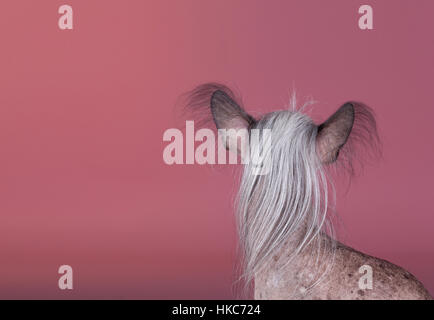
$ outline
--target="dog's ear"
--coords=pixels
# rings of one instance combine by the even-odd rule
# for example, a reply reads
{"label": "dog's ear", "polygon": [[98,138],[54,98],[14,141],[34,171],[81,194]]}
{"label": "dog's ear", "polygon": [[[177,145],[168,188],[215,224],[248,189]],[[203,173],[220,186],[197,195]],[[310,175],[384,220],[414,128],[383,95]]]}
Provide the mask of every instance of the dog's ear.
{"label": "dog's ear", "polygon": [[327,164],[335,162],[337,160],[340,151],[347,141],[353,128],[355,117],[355,108],[353,103],[346,103],[341,107],[328,119],[318,127],[317,144],[317,153],[323,163]]}
{"label": "dog's ear", "polygon": [[[240,147],[246,147],[249,141],[249,134],[256,122],[254,118],[245,112],[241,105],[241,99],[237,98],[231,89],[224,85],[216,83],[206,83],[199,86],[186,94],[187,101],[186,106],[193,114],[198,121],[198,126],[208,126],[211,120],[215,125],[223,139],[224,146],[228,149],[240,153]],[[242,138],[242,142],[247,142],[239,145],[238,138]]]}
{"label": "dog's ear", "polygon": [[228,94],[221,90],[217,90],[212,94],[211,99],[211,110],[214,121],[216,125],[217,129],[223,129],[227,130],[234,129],[238,130],[241,129],[248,129],[256,121],[242,109],[235,100],[231,98]]}
{"label": "dog's ear", "polygon": [[[217,90],[212,94],[210,103],[211,107],[211,111],[215,125],[220,132],[224,133],[223,137],[225,146],[228,150],[235,151],[239,153],[243,153],[243,150],[246,150],[246,145],[249,141],[249,131],[251,127],[255,122],[254,118],[252,117],[243,110],[236,101],[225,92],[221,90]],[[238,139],[242,139],[239,144]]]}

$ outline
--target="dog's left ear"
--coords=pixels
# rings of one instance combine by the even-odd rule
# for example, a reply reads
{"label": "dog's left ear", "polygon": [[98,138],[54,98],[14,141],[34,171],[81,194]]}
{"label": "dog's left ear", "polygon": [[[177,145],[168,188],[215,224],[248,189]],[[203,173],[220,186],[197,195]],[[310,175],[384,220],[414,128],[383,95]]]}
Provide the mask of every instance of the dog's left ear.
{"label": "dog's left ear", "polygon": [[326,121],[318,127],[317,142],[317,153],[323,163],[327,164],[335,162],[337,160],[340,151],[347,141],[353,128],[355,117],[355,106],[351,103],[346,103],[341,107]]}
{"label": "dog's left ear", "polygon": [[239,130],[240,129],[248,129],[255,121],[253,117],[246,113],[242,107],[225,92],[221,90],[217,90],[212,94],[211,101],[211,110],[214,122],[215,122],[217,129],[224,129],[228,130],[233,129]]}
{"label": "dog's left ear", "polygon": [[[254,118],[245,112],[243,108],[225,92],[221,90],[217,90],[212,94],[211,101],[211,111],[215,125],[216,125],[217,129],[224,130],[226,135],[223,137],[225,145],[227,149],[242,154],[242,151],[246,149],[248,143],[248,133],[251,127],[255,122]],[[239,137],[241,140],[241,145],[239,145]]]}

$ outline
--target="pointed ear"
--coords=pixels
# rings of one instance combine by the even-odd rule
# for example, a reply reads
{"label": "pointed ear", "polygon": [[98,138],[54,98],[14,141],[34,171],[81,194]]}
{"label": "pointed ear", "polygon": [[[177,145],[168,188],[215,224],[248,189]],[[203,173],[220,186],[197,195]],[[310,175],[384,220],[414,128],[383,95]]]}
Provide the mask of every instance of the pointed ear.
{"label": "pointed ear", "polygon": [[254,118],[247,114],[228,94],[221,90],[217,90],[212,94],[211,101],[211,110],[214,121],[216,125],[217,129],[224,129],[228,130],[233,129],[248,129],[255,122]]}
{"label": "pointed ear", "polygon": [[322,162],[327,164],[335,162],[337,159],[340,151],[347,141],[353,128],[355,117],[355,109],[353,103],[346,103],[326,121],[318,127],[317,144],[317,152]]}
{"label": "pointed ear", "polygon": [[[242,141],[249,142],[249,132],[256,122],[256,120],[245,112],[239,103],[236,102],[235,94],[227,86],[216,83],[206,83],[199,86],[185,95],[186,101],[186,107],[197,119],[196,123],[200,126],[209,126],[209,121],[213,121],[222,136],[224,144],[226,148],[235,152],[240,151],[238,147],[238,138],[244,138]],[[241,146],[246,146],[246,143],[241,143]]]}
{"label": "pointed ear", "polygon": [[[223,136],[225,147],[229,150],[238,153],[243,157],[246,150],[246,146],[249,142],[249,131],[251,127],[255,122],[254,118],[247,114],[228,94],[221,90],[217,90],[212,94],[211,101],[211,110],[214,121],[218,130],[225,130],[225,136]],[[238,143],[240,138],[242,142]]]}

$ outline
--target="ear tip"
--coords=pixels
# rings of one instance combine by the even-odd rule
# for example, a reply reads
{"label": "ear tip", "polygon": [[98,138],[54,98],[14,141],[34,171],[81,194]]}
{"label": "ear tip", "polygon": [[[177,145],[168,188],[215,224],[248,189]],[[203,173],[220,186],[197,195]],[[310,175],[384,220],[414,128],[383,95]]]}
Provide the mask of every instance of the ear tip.
{"label": "ear tip", "polygon": [[210,101],[211,105],[211,109],[215,109],[214,108],[218,103],[219,102],[223,102],[227,100],[228,98],[228,96],[224,91],[220,90],[215,90],[211,95]]}
{"label": "ear tip", "polygon": [[350,101],[351,102],[347,102],[342,106],[342,110],[344,110],[344,112],[348,112],[351,116],[351,117],[355,118],[356,110],[356,104],[354,102]]}
{"label": "ear tip", "polygon": [[343,107],[350,109],[354,109],[355,107],[355,105],[356,103],[352,101],[349,101],[345,103]]}
{"label": "ear tip", "polygon": [[220,96],[220,97],[224,96],[228,96],[227,95],[224,91],[220,90],[216,90],[212,93],[211,98],[212,99],[213,99]]}

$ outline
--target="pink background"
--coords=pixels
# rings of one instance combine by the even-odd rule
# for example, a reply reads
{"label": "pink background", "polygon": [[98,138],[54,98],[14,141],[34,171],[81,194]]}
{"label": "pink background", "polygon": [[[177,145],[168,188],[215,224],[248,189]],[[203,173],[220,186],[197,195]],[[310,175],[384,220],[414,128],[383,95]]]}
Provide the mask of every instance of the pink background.
{"label": "pink background", "polygon": [[[384,160],[366,168],[364,175],[355,181],[346,195],[339,193],[338,206],[345,228],[344,236],[348,243],[367,253],[385,258],[410,270],[434,293],[434,212],[433,207],[434,149],[432,144],[434,52],[434,2],[430,0],[406,1],[276,1],[144,0],[43,1],[3,0],[0,6],[0,298],[230,298],[236,238],[232,207],[235,186],[231,169],[215,170],[207,166],[166,166],[162,160],[164,130],[184,123],[177,116],[175,105],[180,94],[205,81],[222,81],[239,89],[249,112],[263,113],[285,106],[293,86],[301,98],[311,95],[319,102],[316,111],[323,116],[328,115],[346,100],[361,100],[375,109],[384,145]],[[57,288],[57,268],[67,263],[74,268],[74,290],[65,292]],[[57,27],[58,7],[66,2],[74,8],[74,31],[62,31]],[[363,31],[358,28],[358,7],[366,3],[374,7],[374,31]]]}

